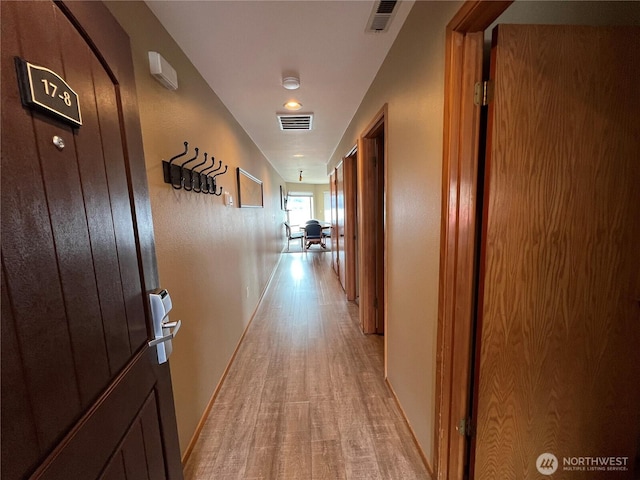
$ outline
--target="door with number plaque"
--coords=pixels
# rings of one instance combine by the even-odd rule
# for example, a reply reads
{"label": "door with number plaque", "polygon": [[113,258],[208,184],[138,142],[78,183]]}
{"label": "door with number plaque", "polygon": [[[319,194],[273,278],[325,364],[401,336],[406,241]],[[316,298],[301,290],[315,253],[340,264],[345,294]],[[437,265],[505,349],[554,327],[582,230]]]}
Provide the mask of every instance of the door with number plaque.
{"label": "door with number plaque", "polygon": [[158,288],[152,225],[128,37],[101,2],[1,2],[2,28],[2,321],[2,438],[1,477],[6,480],[26,478],[59,479],[182,479],[182,473],[168,364],[159,365],[151,339],[147,293]]}

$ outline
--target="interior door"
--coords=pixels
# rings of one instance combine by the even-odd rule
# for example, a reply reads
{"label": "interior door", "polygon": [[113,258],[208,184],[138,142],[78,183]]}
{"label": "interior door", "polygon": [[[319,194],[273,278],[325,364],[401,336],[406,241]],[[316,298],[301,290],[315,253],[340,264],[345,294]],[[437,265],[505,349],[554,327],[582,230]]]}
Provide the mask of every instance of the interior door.
{"label": "interior door", "polygon": [[331,250],[332,266],[337,275],[339,273],[339,269],[337,249],[338,242],[337,227],[337,218],[338,214],[337,209],[336,175],[335,170],[330,175],[330,184],[331,206],[331,222],[332,226],[331,231]]}
{"label": "interior door", "polygon": [[639,477],[640,437],[640,259],[638,244],[640,237],[640,156],[640,95],[636,92],[640,71],[640,29],[633,27],[602,28],[589,27],[500,25],[494,33],[490,70],[495,94],[489,110],[479,301],[480,350],[475,412],[476,420],[472,479],[516,478],[618,479]]}
{"label": "interior door", "polygon": [[344,236],[343,240],[345,257],[344,261],[345,291],[348,300],[353,301],[357,301],[358,296],[357,291],[358,280],[357,275],[357,260],[358,256],[357,245],[357,227],[358,223],[357,208],[357,149],[344,158],[344,206],[345,210],[344,221]]}
{"label": "interior door", "polygon": [[336,168],[336,178],[337,212],[337,242],[333,247],[337,252],[338,272],[340,282],[344,290],[346,287],[346,273],[345,250],[345,170],[345,164],[343,160]]}
{"label": "interior door", "polygon": [[[147,292],[158,287],[152,228],[130,50],[128,38],[101,2],[1,2],[2,24],[2,321],[2,478],[8,480],[26,478],[61,479],[182,479],[182,475],[168,364],[158,365],[154,347],[148,348],[149,334]],[[75,128],[54,114],[23,106],[18,86],[15,56],[56,73],[78,94],[82,125]],[[71,90],[57,81],[35,81],[32,86],[67,103]]]}

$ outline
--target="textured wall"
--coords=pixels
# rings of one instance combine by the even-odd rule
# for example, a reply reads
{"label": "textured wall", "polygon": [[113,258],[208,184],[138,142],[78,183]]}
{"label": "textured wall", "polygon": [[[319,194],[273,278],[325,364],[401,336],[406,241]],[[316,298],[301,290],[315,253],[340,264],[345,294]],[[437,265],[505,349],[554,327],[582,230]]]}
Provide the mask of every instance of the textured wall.
{"label": "textured wall", "polygon": [[398,397],[424,452],[431,462],[433,457],[435,401],[435,370],[438,298],[443,122],[445,26],[460,6],[460,2],[420,1],[415,4],[400,33],[340,143],[329,165],[334,166],[350,149],[383,105],[388,103],[387,174],[387,270],[388,288],[387,303],[388,321],[386,330],[388,378]]}
{"label": "textured wall", "polygon": [[[109,8],[131,37],[144,146],[153,215],[159,272],[161,285],[170,291],[174,307],[170,318],[183,320],[183,326],[175,341],[171,367],[181,447],[184,452],[205,409],[275,267],[284,244],[284,213],[280,208],[279,186],[285,184],[143,2],[107,2]],[[182,151],[184,140],[230,165],[227,174],[218,177],[219,184],[232,194],[236,204],[225,208],[222,197],[175,190],[163,182],[161,162]],[[264,208],[237,208],[236,167],[240,167],[264,181]],[[150,49],[158,52],[178,71],[179,89],[172,93],[150,76],[147,53]]]}
{"label": "textured wall", "polygon": [[[329,172],[352,147],[384,104],[388,102],[387,216],[387,268],[388,290],[387,303],[388,321],[386,330],[388,378],[398,397],[423,450],[433,466],[435,430],[435,380],[439,266],[443,121],[445,27],[463,2],[419,1],[415,5],[328,165]],[[587,2],[558,2],[540,2],[516,1],[499,20],[503,23],[544,23],[637,24],[640,18],[640,2]]]}

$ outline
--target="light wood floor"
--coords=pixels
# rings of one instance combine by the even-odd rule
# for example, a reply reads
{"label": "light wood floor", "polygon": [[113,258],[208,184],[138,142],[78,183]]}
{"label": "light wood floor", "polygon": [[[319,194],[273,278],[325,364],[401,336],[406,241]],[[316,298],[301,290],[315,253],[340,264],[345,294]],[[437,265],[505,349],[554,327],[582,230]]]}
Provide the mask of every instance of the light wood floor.
{"label": "light wood floor", "polygon": [[358,327],[357,306],[348,303],[330,264],[330,252],[309,252],[284,254],[273,280],[248,330],[185,468],[186,480],[275,479],[315,480],[364,479],[416,480],[429,478],[409,431],[383,378],[383,337],[362,335]]}

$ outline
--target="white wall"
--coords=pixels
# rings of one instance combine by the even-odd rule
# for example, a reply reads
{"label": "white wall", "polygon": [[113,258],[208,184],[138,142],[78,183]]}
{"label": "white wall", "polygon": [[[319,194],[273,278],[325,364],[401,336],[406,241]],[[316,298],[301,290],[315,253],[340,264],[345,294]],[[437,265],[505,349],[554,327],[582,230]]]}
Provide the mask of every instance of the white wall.
{"label": "white wall", "polygon": [[460,2],[420,1],[415,4],[400,33],[341,141],[328,167],[334,167],[350,149],[383,105],[388,104],[387,172],[387,277],[388,281],[387,310],[387,351],[388,379],[398,397],[422,448],[431,463],[433,459],[435,418],[435,381],[439,267],[444,87],[445,26],[460,6]]}
{"label": "white wall", "polygon": [[[435,439],[435,384],[441,205],[445,28],[462,3],[455,1],[420,1],[415,4],[398,37],[345,133],[328,166],[328,173],[350,149],[383,105],[388,102],[387,217],[387,273],[388,285],[387,308],[387,347],[388,379],[396,393],[425,454],[433,466]],[[517,1],[498,19],[502,23],[537,23],[640,24],[640,2],[539,2]]]}
{"label": "white wall", "polygon": [[[182,327],[173,344],[175,350],[170,360],[181,450],[184,452],[237,344],[255,309],[261,294],[277,262],[284,243],[284,212],[280,207],[279,186],[286,184],[269,163],[143,2],[107,2],[108,7],[130,36],[132,45],[140,115],[155,234],[158,266],[161,285],[171,293],[173,304],[172,319],[182,319]],[[161,162],[182,151],[184,140],[228,164],[228,172],[216,180],[234,196],[235,207],[225,207],[222,198],[176,190],[164,183]],[[236,167],[241,167],[264,182],[264,208],[237,208]],[[159,52],[178,71],[179,89],[171,93],[149,75],[148,50]]]}

